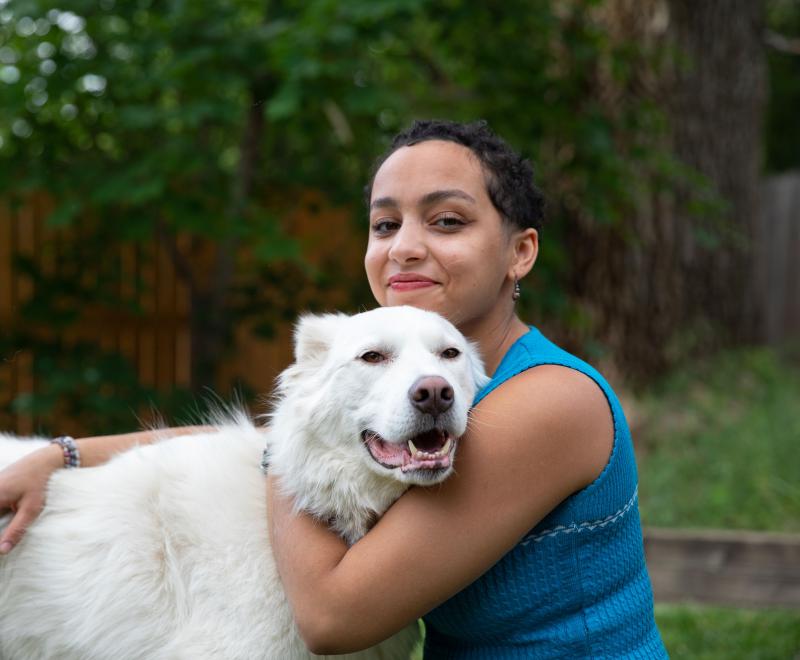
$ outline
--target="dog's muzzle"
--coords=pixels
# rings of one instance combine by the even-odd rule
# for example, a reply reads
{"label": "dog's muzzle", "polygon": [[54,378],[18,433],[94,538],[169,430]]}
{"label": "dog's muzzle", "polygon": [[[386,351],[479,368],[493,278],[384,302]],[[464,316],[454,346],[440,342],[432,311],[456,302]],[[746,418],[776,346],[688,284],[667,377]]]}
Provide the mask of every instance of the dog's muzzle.
{"label": "dog's muzzle", "polygon": [[449,469],[452,465],[452,460],[458,439],[443,429],[431,429],[403,442],[392,442],[383,438],[373,431],[369,430],[362,431],[362,439],[373,459],[381,465],[390,469],[399,468],[403,473],[415,470],[438,471]]}

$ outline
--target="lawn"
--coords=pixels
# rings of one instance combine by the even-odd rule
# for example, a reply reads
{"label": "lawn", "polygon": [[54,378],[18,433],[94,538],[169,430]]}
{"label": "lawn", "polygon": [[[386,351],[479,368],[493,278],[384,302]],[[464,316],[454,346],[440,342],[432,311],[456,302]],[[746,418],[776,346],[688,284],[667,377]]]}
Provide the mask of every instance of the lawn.
{"label": "lawn", "polygon": [[800,532],[800,357],[797,352],[751,349],[726,353],[673,374],[635,401],[634,432],[640,469],[641,512],[644,525],[668,527],[707,527]]}
{"label": "lawn", "polygon": [[[728,352],[676,372],[633,401],[632,409],[640,472],[641,515],[645,526],[724,528],[800,532],[800,353],[796,350],[779,351],[760,348]],[[674,658],[786,660],[800,657],[800,610],[755,610],[659,604],[655,614],[667,648]]]}
{"label": "lawn", "polygon": [[788,610],[764,610],[758,611],[729,608],[667,605],[658,604],[656,608],[656,619],[665,644],[672,658],[696,660],[792,660],[800,657],[800,612]]}

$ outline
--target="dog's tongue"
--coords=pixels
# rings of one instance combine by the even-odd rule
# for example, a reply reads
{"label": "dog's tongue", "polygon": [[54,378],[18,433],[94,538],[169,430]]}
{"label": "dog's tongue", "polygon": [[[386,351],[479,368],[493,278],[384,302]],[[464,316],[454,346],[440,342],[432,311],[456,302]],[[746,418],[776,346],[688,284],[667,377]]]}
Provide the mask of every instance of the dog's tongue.
{"label": "dog's tongue", "polygon": [[410,456],[410,452],[406,444],[401,445],[385,441],[380,436],[370,433],[365,438],[368,448],[373,457],[379,462],[388,467],[400,467],[407,461]]}

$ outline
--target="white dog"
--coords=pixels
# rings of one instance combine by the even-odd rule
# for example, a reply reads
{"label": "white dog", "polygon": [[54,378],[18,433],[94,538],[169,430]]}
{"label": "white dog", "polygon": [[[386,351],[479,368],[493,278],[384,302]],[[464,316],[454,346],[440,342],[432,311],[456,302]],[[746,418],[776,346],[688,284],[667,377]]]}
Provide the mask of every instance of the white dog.
{"label": "white dog", "polygon": [[[410,307],[390,307],[355,315],[305,316],[294,334],[296,361],[280,377],[268,434],[241,418],[215,432],[167,439],[122,453],[100,467],[57,471],[50,481],[46,508],[14,551],[0,559],[0,656],[3,660],[252,659],[282,660],[313,657],[299,638],[268,545],[264,476],[258,465],[266,439],[268,465],[300,508],[328,522],[349,542],[353,544],[410,485],[438,483],[451,472],[457,439],[466,429],[468,410],[475,392],[486,380],[477,351],[451,324],[435,314]],[[382,644],[347,658],[407,658],[418,638],[418,626],[412,625]],[[0,468],[41,445],[44,441],[12,439],[0,437]]]}

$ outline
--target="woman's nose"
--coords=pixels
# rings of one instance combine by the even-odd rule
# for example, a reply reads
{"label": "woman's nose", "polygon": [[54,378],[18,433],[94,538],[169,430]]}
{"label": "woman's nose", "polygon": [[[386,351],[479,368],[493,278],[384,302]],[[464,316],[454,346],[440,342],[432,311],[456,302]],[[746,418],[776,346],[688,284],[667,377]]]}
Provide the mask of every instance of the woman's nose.
{"label": "woman's nose", "polygon": [[394,235],[388,255],[390,259],[400,263],[406,263],[413,261],[422,260],[427,254],[427,248],[424,238],[424,233],[417,223],[406,221]]}

